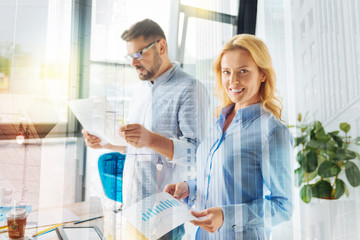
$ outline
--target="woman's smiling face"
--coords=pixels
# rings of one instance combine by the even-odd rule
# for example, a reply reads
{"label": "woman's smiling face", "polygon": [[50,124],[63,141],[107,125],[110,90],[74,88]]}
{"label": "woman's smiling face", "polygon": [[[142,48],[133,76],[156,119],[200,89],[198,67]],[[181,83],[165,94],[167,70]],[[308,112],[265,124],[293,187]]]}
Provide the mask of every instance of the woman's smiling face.
{"label": "woman's smiling face", "polygon": [[260,102],[260,97],[259,92],[261,83],[265,81],[265,75],[259,71],[259,69],[257,65],[254,61],[249,51],[239,48],[240,49],[231,50],[225,53],[222,58],[221,62],[222,78],[222,84],[225,89],[227,94],[233,103],[235,103],[235,109],[236,111],[247,106]]}

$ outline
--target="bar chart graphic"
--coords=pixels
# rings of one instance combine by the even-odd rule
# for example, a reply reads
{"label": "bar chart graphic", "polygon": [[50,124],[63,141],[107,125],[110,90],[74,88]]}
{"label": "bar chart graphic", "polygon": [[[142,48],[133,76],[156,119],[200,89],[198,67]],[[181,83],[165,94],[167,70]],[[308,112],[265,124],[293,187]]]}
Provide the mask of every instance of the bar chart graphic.
{"label": "bar chart graphic", "polygon": [[142,219],[143,221],[147,221],[151,219],[152,217],[157,215],[164,211],[165,211],[170,208],[176,207],[180,207],[183,205],[176,200],[168,200],[168,199],[164,201],[159,201],[160,204],[154,206],[152,209],[148,208],[148,210],[144,213],[142,213]]}
{"label": "bar chart graphic", "polygon": [[194,220],[198,219],[193,216],[185,203],[175,198],[169,194],[164,192],[154,194],[146,198],[123,210],[122,216],[134,226],[145,236],[149,239],[157,239],[176,227],[188,221]]}

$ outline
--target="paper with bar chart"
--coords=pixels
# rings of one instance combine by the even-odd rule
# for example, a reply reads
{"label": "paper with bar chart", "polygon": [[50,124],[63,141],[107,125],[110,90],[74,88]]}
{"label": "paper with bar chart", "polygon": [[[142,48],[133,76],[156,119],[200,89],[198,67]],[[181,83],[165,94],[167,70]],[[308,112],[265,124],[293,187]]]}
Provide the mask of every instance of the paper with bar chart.
{"label": "paper with bar chart", "polygon": [[193,216],[185,203],[175,198],[167,193],[164,192],[160,193],[154,194],[123,210],[122,216],[125,218],[145,236],[149,239],[157,239],[178,226],[188,221],[195,220],[199,220]]}

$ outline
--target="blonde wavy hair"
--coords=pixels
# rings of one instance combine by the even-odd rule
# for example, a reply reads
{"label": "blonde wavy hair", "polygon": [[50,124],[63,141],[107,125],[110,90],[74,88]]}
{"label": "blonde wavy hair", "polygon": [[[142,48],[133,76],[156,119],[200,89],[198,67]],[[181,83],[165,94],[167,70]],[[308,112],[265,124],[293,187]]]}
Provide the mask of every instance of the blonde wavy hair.
{"label": "blonde wavy hair", "polygon": [[216,112],[217,116],[219,116],[222,108],[232,103],[223,86],[222,81],[222,74],[221,63],[223,55],[227,52],[237,49],[245,49],[250,53],[260,72],[265,75],[265,81],[261,83],[259,92],[262,106],[273,114],[277,118],[281,121],[282,107],[281,98],[277,96],[276,83],[276,75],[272,63],[271,57],[267,48],[263,41],[253,35],[245,34],[241,34],[235,36],[224,45],[220,53],[213,63],[213,67],[216,77],[214,92],[215,96],[220,99],[220,106],[217,107]]}

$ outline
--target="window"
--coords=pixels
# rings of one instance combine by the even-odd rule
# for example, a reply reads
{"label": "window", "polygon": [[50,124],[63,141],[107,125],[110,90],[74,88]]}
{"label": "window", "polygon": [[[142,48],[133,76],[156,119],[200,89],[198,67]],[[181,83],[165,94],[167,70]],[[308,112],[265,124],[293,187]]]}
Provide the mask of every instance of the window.
{"label": "window", "polygon": [[[66,134],[74,131],[73,125],[74,121],[68,119],[69,114],[67,104],[71,84],[72,64],[70,55],[71,45],[72,0],[59,1],[49,0],[23,1],[1,0],[0,5],[0,155],[0,162],[2,166],[0,170],[0,186],[12,190],[12,200],[23,201],[37,208],[41,202],[43,206],[59,201],[70,202],[75,201],[75,176],[69,176],[66,180],[60,177],[49,184],[49,175],[55,171],[61,174],[65,167],[69,170],[72,169],[76,174],[76,138],[65,138]],[[64,183],[69,187],[64,192],[60,191],[52,196],[39,195],[50,189],[64,189]],[[14,141],[19,134],[26,138],[23,143]],[[49,159],[53,161],[49,167]],[[43,174],[45,169],[48,174]],[[66,154],[68,161],[64,158]]]}
{"label": "window", "polygon": [[[120,124],[127,120],[129,103],[134,88],[140,81],[136,72],[129,64],[125,63],[124,57],[127,53],[126,48],[126,44],[121,38],[121,34],[133,24],[138,21],[148,18],[152,19],[160,25],[164,31],[167,38],[170,50],[169,34],[170,28],[170,17],[171,1],[165,0],[159,0],[149,1],[143,0],[139,1],[121,0],[92,0],[92,7],[91,36],[90,59],[90,69],[88,89],[88,97],[97,97],[106,96],[112,107],[116,112],[116,119],[115,124]],[[87,176],[86,196],[99,195],[103,195],[101,183],[98,180],[97,158],[105,152],[87,148],[86,160],[87,162],[86,176]]]}
{"label": "window", "polygon": [[193,6],[190,1],[181,1],[185,4],[180,6],[180,16],[184,16],[179,20],[183,20],[179,24],[183,32],[178,34],[182,36],[179,46],[180,57],[178,59],[183,65],[183,69],[201,81],[207,90],[210,97],[210,108],[213,109],[218,105],[217,99],[213,98],[213,89],[215,76],[212,70],[212,63],[222,48],[223,44],[236,34],[236,14],[233,10],[229,12],[225,6],[235,6],[238,1],[224,1],[224,7],[214,7],[222,1],[211,1],[210,4],[205,4],[208,2],[196,1],[197,7],[205,6],[207,6],[201,9],[192,7],[189,5]]}
{"label": "window", "polygon": [[218,12],[235,16],[238,14],[238,2],[240,1],[234,0],[185,0],[181,0],[181,4],[186,6],[195,7],[201,9]]}

